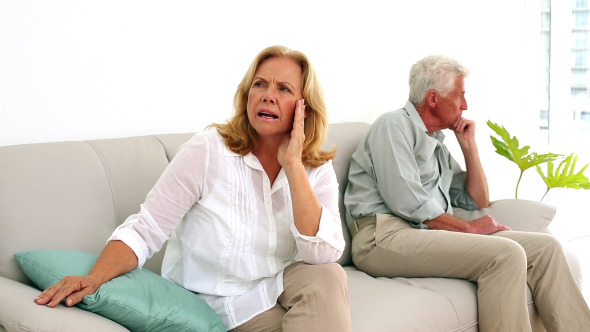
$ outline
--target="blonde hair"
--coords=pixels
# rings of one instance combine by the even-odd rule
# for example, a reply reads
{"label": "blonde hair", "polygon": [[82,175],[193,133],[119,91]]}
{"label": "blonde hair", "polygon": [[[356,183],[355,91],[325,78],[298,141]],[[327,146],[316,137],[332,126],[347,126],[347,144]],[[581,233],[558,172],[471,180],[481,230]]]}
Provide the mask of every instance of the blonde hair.
{"label": "blonde hair", "polygon": [[212,124],[218,131],[224,139],[227,147],[234,152],[243,155],[250,153],[256,146],[258,142],[258,135],[249,122],[247,112],[247,104],[249,91],[255,74],[259,66],[266,60],[273,57],[287,57],[293,60],[301,66],[303,82],[303,96],[305,100],[307,116],[304,121],[305,138],[302,155],[302,162],[305,166],[316,167],[335,157],[336,150],[334,146],[330,152],[320,149],[327,135],[328,123],[326,107],[322,88],[315,72],[308,58],[301,52],[282,46],[271,46],[261,51],[251,64],[239,85],[234,96],[234,115],[224,124]]}

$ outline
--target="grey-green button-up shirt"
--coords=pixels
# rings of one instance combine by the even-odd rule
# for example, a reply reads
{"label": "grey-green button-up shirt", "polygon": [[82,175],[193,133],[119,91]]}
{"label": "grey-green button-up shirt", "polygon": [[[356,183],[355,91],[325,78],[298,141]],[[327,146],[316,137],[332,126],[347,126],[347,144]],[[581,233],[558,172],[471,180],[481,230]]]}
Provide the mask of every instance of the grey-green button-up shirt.
{"label": "grey-green button-up shirt", "polygon": [[355,219],[380,213],[396,215],[409,221],[414,228],[428,228],[423,222],[437,217],[445,213],[452,214],[452,205],[474,211],[477,207],[465,188],[466,173],[462,170],[443,143],[444,135],[440,130],[430,135],[413,104],[408,101],[404,108],[381,115],[374,123],[366,136],[352,156],[349,173],[349,181],[343,198],[347,211],[347,221],[349,229]]}

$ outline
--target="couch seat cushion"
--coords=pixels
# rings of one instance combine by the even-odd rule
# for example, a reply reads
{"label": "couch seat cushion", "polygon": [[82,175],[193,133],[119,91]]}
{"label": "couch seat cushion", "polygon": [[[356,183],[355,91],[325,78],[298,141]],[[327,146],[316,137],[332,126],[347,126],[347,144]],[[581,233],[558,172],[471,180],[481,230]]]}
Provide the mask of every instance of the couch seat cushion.
{"label": "couch seat cushion", "polygon": [[475,284],[464,280],[437,278],[373,278],[351,266],[344,267],[349,278],[349,287],[353,327],[353,331],[418,331],[422,332],[431,331],[477,331],[477,305],[476,296],[477,288]]}

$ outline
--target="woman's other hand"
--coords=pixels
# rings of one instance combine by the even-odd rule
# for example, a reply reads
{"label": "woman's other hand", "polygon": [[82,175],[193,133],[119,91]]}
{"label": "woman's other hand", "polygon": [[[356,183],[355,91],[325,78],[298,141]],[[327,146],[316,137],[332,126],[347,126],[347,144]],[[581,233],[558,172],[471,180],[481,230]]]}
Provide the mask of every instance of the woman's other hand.
{"label": "woman's other hand", "polygon": [[96,262],[94,266],[87,276],[67,276],[54,285],[49,287],[44,291],[34,300],[37,304],[52,307],[57,306],[61,301],[65,300],[66,306],[72,306],[82,301],[83,297],[94,293],[104,283],[118,276],[126,273],[134,269],[138,266],[138,262],[137,257],[131,248],[121,241],[117,240],[113,240],[108,242]]}
{"label": "woman's other hand", "polygon": [[66,306],[72,306],[82,301],[83,297],[95,293],[102,283],[97,278],[90,276],[67,276],[56,284],[48,288],[39,295],[34,301],[40,305],[46,305],[49,307],[54,307],[64,300]]}

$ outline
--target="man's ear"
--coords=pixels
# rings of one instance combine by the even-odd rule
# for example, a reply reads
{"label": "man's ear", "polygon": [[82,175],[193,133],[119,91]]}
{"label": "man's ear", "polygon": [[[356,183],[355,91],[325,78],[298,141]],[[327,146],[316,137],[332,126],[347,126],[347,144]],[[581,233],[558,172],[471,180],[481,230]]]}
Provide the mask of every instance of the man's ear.
{"label": "man's ear", "polygon": [[434,108],[436,105],[438,101],[438,98],[439,96],[437,91],[433,89],[429,90],[428,89],[426,96],[426,101],[427,103],[430,108]]}

